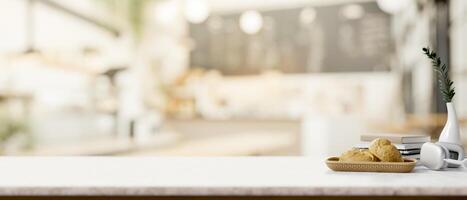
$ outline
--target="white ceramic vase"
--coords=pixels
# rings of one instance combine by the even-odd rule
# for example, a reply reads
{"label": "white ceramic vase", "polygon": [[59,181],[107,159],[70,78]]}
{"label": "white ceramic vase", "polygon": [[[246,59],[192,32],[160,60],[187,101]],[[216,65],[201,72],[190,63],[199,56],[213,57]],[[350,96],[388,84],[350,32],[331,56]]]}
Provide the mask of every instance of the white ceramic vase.
{"label": "white ceramic vase", "polygon": [[[459,126],[458,124],[456,112],[453,104],[450,102],[446,104],[447,108],[447,115],[448,115],[446,123],[440,135],[438,144],[445,148],[450,152],[448,158],[460,161],[464,160],[464,150],[460,136]],[[448,167],[459,167],[459,165],[448,164]]]}
{"label": "white ceramic vase", "polygon": [[453,103],[449,102],[450,103],[446,103],[447,109],[447,115],[448,115],[446,123],[441,133],[439,138],[439,142],[461,145],[462,145],[461,139],[460,138],[460,134],[458,122],[456,112]]}

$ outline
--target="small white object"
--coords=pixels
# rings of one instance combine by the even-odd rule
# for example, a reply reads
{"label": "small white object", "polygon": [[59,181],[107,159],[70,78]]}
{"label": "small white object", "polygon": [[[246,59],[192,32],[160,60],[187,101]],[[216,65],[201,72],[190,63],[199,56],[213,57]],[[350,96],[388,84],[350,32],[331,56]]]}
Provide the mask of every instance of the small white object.
{"label": "small white object", "polygon": [[158,24],[166,26],[173,24],[179,12],[178,6],[176,2],[174,1],[165,1],[154,5],[156,5],[154,12],[154,19]]}
{"label": "small white object", "polygon": [[377,0],[377,4],[380,9],[387,13],[392,14],[397,14],[407,6],[409,1],[403,0]]}
{"label": "small white object", "polygon": [[422,146],[421,153],[420,162],[425,166],[430,169],[435,170],[439,170],[447,167],[447,163],[443,161],[446,157],[447,158],[445,151],[442,147],[433,143],[426,143]]}
{"label": "small white object", "polygon": [[459,156],[458,160],[450,159],[449,153],[450,155],[449,149],[444,146],[441,144],[430,143],[426,143],[422,146],[421,153],[420,162],[425,166],[430,169],[435,170],[440,170],[448,167],[467,167],[467,160],[463,159],[463,157]]}
{"label": "small white object", "polygon": [[209,16],[210,12],[210,9],[207,1],[205,0],[188,0],[190,1],[185,1],[185,16],[188,21],[195,24],[199,24],[204,22]]}
{"label": "small white object", "polygon": [[317,14],[316,10],[314,8],[310,7],[306,8],[304,8],[300,13],[300,21],[303,25],[307,25],[311,24],[315,21]]}
{"label": "small white object", "polygon": [[261,14],[257,11],[253,10],[251,10],[243,13],[240,17],[240,26],[242,30],[243,31],[248,34],[252,35],[257,33],[262,29],[263,25],[263,18]]}
{"label": "small white object", "polygon": [[465,159],[461,161],[450,159],[444,159],[444,161],[450,164],[456,165],[464,167],[467,167],[467,159]]}

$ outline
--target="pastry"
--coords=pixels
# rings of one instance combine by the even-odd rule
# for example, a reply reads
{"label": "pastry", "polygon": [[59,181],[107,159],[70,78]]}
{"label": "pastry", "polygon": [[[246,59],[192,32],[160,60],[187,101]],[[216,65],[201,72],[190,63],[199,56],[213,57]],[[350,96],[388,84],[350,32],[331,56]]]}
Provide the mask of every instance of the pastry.
{"label": "pastry", "polygon": [[392,145],[390,141],[386,139],[376,138],[378,139],[373,140],[369,148],[370,153],[374,155],[376,157],[383,162],[403,162],[403,159],[398,149],[393,145]]}
{"label": "pastry", "polygon": [[347,151],[340,156],[339,161],[356,162],[360,162],[364,161],[369,162],[378,161],[378,159],[372,154],[367,150],[352,149],[352,150]]}

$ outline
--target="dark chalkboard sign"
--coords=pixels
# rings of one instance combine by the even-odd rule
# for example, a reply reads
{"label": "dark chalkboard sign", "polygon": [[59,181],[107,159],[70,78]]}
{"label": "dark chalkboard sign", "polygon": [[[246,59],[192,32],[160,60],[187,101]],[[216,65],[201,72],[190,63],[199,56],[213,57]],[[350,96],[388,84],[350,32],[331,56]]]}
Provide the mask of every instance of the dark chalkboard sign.
{"label": "dark chalkboard sign", "polygon": [[191,67],[201,67],[209,69],[216,69],[227,75],[250,74],[255,74],[268,69],[274,69],[289,73],[338,72],[383,71],[390,70],[390,56],[393,50],[391,39],[391,19],[389,15],[380,10],[375,2],[363,2],[356,4],[344,4],[325,6],[306,7],[290,9],[266,11],[259,11],[263,17],[263,26],[259,33],[252,35],[244,34],[239,25],[239,19],[242,13],[228,14],[212,14],[203,24],[190,24],[189,29],[191,37],[195,44],[191,52]]}

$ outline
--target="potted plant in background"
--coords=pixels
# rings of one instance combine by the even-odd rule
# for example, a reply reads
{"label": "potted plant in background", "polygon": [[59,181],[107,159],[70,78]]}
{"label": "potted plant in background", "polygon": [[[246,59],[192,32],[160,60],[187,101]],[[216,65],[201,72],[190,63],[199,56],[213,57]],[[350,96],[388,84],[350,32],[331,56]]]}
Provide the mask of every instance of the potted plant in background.
{"label": "potted plant in background", "polygon": [[436,52],[427,47],[422,49],[424,53],[431,61],[434,71],[437,73],[438,85],[444,101],[445,101],[447,108],[447,120],[445,125],[441,133],[439,138],[439,142],[461,145],[460,134],[455,108],[452,102],[453,98],[455,94],[453,83],[449,78],[449,70],[446,64],[442,63],[441,59],[436,53]]}
{"label": "potted plant in background", "polygon": [[0,114],[0,154],[4,154],[6,146],[11,144],[13,138],[20,139],[19,141],[15,139],[14,143],[18,143],[19,142],[21,144],[15,144],[15,146],[20,145],[22,149],[23,147],[29,148],[31,144],[32,146],[30,139],[31,139],[29,134],[25,134],[27,133],[27,129],[26,125],[23,121],[19,120],[12,119],[12,118],[2,114]]}

